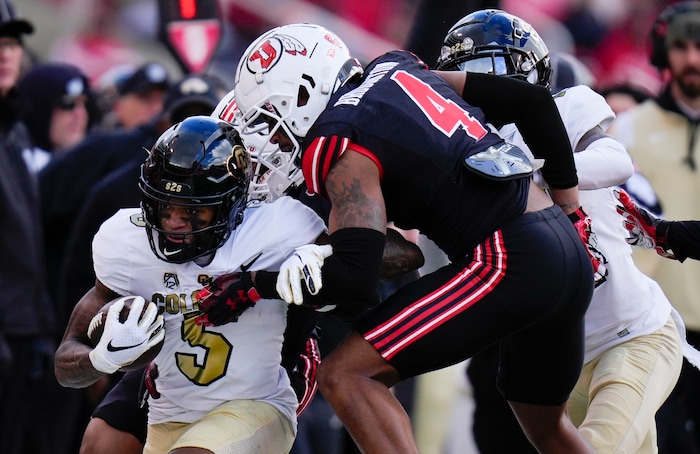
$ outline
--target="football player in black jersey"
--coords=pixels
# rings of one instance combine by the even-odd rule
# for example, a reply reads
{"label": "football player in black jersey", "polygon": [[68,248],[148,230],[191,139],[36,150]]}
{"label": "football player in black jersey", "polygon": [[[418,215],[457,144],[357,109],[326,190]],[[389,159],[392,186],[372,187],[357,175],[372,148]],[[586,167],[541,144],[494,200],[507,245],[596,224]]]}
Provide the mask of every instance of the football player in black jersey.
{"label": "football player in black jersey", "polygon": [[[499,384],[530,440],[542,452],[593,452],[566,416],[565,403],[581,369],[583,353],[583,317],[593,290],[592,266],[577,231],[566,215],[576,214],[579,226],[586,218],[579,208],[576,172],[567,135],[548,90],[519,81],[479,74],[431,72],[416,56],[400,50],[382,55],[363,69],[335,34],[314,24],[292,24],[268,31],[250,45],[236,70],[235,87],[243,131],[267,123],[269,140],[301,162],[307,187],[331,201],[329,229],[333,254],[324,260],[322,288],[314,296],[305,291],[304,304],[330,310],[342,317],[355,319],[354,330],[321,364],[318,377],[321,390],[363,452],[417,452],[409,418],[389,389],[399,381],[462,361],[493,342],[501,342],[501,369]],[[452,263],[409,284],[379,304],[376,287],[388,220],[405,229],[418,229],[446,253]],[[516,123],[537,158],[544,158],[543,174],[552,189],[551,198],[530,181],[534,166],[521,151],[490,131],[488,124]],[[260,271],[251,275],[260,295],[275,296],[277,273]]]}

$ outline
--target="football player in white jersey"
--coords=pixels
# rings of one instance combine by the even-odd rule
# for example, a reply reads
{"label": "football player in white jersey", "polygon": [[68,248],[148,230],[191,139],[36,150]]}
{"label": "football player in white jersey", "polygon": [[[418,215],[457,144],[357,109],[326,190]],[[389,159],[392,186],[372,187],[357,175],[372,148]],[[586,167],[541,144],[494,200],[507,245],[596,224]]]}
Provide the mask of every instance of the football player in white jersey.
{"label": "football player in white jersey", "polygon": [[[624,147],[604,132],[616,116],[602,97],[586,86],[578,85],[553,94],[570,140],[578,173],[581,205],[590,216],[597,236],[597,243],[588,245],[600,253],[607,273],[596,287],[585,318],[585,347],[584,368],[568,402],[569,416],[597,452],[656,452],[655,413],[671,392],[678,378],[684,353],[697,364],[699,354],[685,342],[684,324],[657,283],[642,273],[632,261],[631,250],[625,239],[627,235],[616,209],[618,203],[612,186],[624,183],[634,171],[632,162]],[[438,62],[438,69],[494,73],[545,85],[549,85],[551,73],[547,48],[534,29],[520,18],[499,10],[483,10],[469,14],[456,23],[447,34]],[[507,141],[530,153],[517,128],[511,124],[495,126]],[[485,438],[503,435],[496,426]]]}
{"label": "football player in white jersey", "polygon": [[[324,221],[306,206],[286,196],[271,204],[246,205],[249,175],[249,157],[239,137],[230,124],[208,117],[190,117],[165,132],[155,144],[142,168],[141,188],[144,194],[142,209],[123,209],[103,224],[93,243],[96,285],[77,305],[56,355],[56,375],[62,386],[85,387],[106,374],[113,373],[135,360],[146,348],[109,351],[107,344],[149,345],[161,317],[166,339],[154,363],[158,371],[155,383],[160,397],[149,397],[148,433],[144,453],[180,452],[287,452],[294,442],[297,400],[280,361],[287,306],[283,300],[260,299],[257,295],[243,291],[231,300],[230,308],[214,326],[200,313],[199,306],[207,301],[201,290],[207,283],[209,291],[225,286],[215,278],[227,274],[227,284],[244,288],[241,282],[231,281],[231,273],[243,269],[275,270],[299,246],[313,242],[326,231]],[[92,317],[104,304],[119,296],[139,295],[149,302],[148,320],[137,327],[107,321],[100,343],[93,349],[89,344],[87,329]],[[150,308],[157,306],[160,314],[157,318]]]}

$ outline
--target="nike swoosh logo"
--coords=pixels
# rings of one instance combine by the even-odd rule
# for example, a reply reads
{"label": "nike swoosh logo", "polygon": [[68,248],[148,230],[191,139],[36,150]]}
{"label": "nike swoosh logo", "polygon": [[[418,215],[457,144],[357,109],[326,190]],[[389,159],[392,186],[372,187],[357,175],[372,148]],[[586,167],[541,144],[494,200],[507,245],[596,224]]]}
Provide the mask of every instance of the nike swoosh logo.
{"label": "nike swoosh logo", "polygon": [[109,342],[107,346],[107,350],[111,352],[115,352],[130,349],[141,345],[147,341],[145,340],[140,343],[132,345],[124,346],[114,346],[111,341]]}
{"label": "nike swoosh logo", "polygon": [[169,251],[164,249],[163,251],[164,255],[169,256],[179,253],[183,250],[181,249],[173,251]]}

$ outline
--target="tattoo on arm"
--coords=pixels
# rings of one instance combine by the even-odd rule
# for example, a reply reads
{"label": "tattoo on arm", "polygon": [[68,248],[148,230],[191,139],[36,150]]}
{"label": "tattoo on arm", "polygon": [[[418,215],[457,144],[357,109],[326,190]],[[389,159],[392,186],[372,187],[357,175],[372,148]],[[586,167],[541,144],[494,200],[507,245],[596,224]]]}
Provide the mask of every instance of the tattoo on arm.
{"label": "tattoo on arm", "polygon": [[386,219],[384,203],[378,178],[378,171],[375,164],[368,159],[353,152],[351,156],[344,156],[334,165],[325,182],[325,188],[332,202],[332,207],[329,227],[331,232],[344,228],[356,227],[373,229],[384,232],[386,228]]}

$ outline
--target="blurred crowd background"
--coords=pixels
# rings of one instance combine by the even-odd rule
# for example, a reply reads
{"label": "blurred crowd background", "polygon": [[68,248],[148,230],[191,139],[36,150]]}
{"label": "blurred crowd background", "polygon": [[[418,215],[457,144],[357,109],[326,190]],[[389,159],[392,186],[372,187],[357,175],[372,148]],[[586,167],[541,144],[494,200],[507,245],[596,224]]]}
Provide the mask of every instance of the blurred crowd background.
{"label": "blurred crowd background", "polygon": [[[648,62],[649,30],[658,11],[672,1],[664,0],[504,0],[500,1],[370,0],[341,2],[333,0],[220,0],[224,21],[224,36],[210,68],[230,83],[238,59],[251,39],[272,26],[294,22],[315,22],[334,30],[345,40],[358,57],[366,61],[391,48],[410,48],[432,66],[437,57],[439,43],[450,25],[468,12],[485,7],[500,7],[530,22],[541,34],[552,51],[563,52],[577,56],[595,76],[597,89],[621,83],[631,83],[654,94],[661,87],[658,73]],[[158,8],[156,0],[22,0],[18,6],[23,15],[31,19],[36,26],[36,32],[27,38],[27,46],[38,60],[70,61],[85,71],[97,89],[109,82],[109,76],[117,73],[118,68],[153,59],[160,61],[177,73],[179,67],[158,37]]]}

